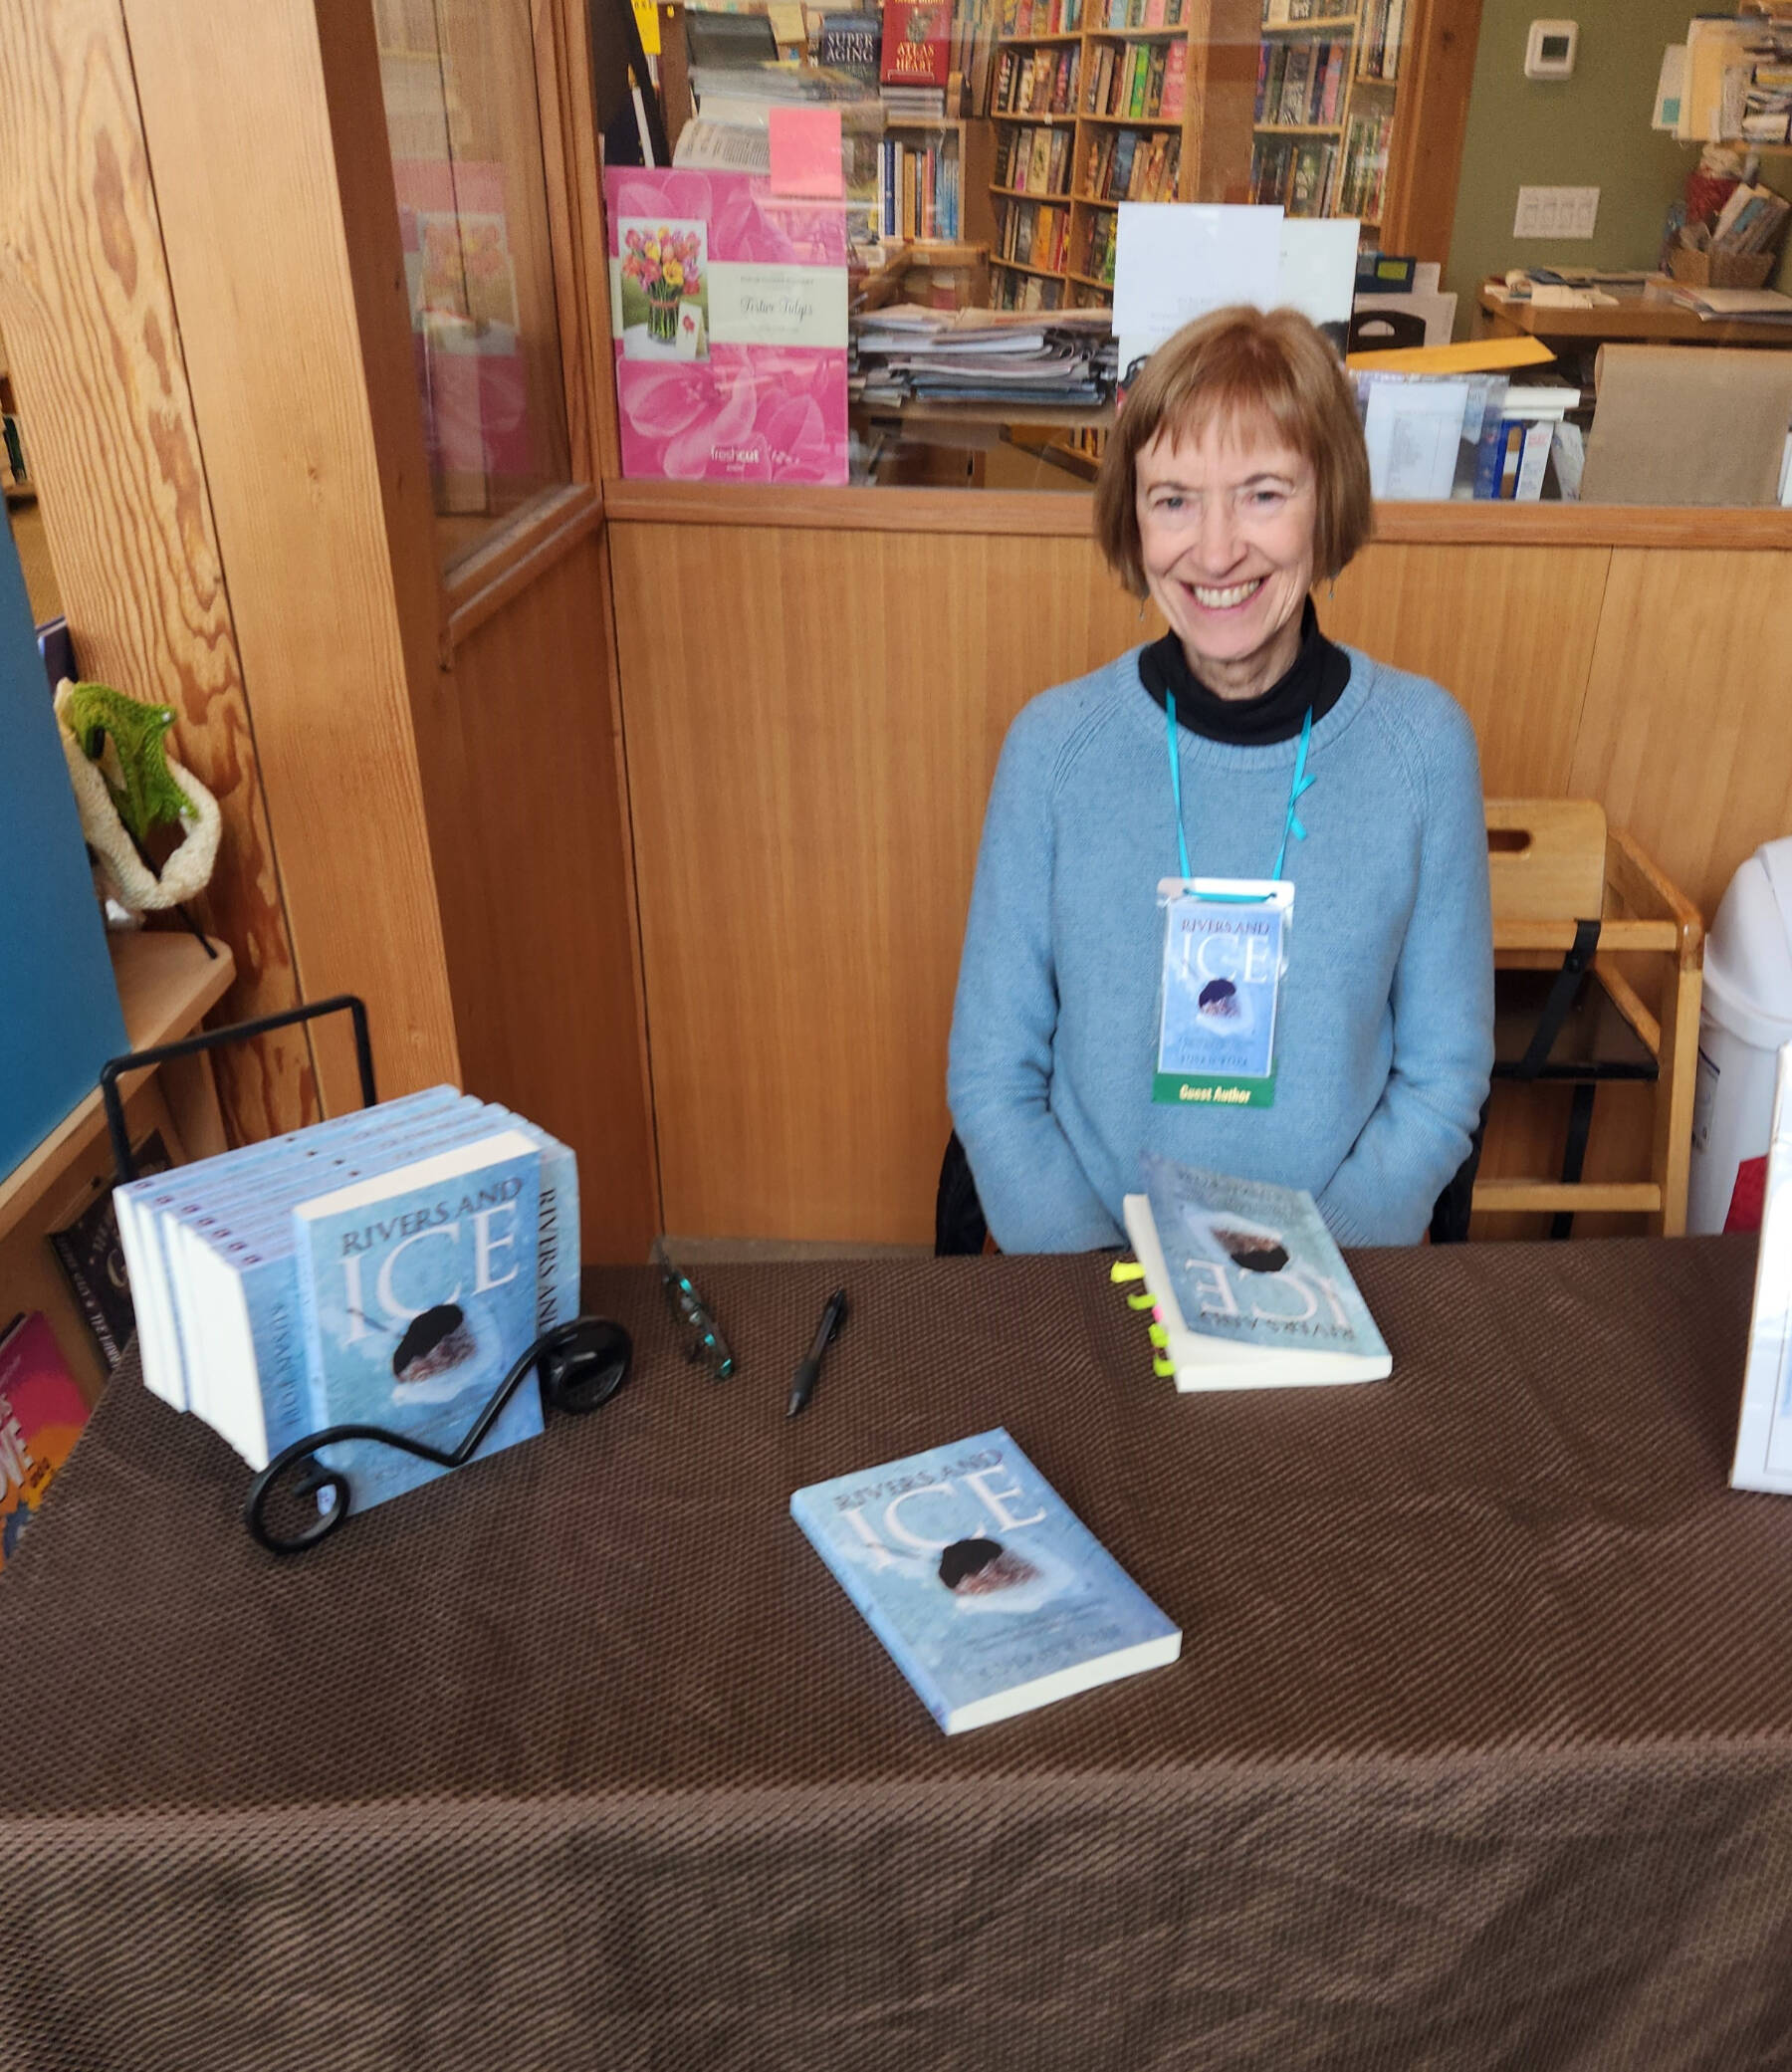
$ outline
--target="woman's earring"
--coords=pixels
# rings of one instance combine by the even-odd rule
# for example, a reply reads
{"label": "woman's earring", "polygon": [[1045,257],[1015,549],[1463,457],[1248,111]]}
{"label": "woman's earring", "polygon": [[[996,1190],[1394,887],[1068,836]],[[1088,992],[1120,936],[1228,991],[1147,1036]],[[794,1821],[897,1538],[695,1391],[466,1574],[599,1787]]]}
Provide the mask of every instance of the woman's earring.
{"label": "woman's earring", "polygon": [[1330,579],[1328,587],[1328,602],[1335,600],[1335,576]]}
{"label": "woman's earring", "polygon": [[1146,612],[1146,599],[1141,599],[1139,603],[1138,613],[1137,615],[1140,622],[1144,620]]}

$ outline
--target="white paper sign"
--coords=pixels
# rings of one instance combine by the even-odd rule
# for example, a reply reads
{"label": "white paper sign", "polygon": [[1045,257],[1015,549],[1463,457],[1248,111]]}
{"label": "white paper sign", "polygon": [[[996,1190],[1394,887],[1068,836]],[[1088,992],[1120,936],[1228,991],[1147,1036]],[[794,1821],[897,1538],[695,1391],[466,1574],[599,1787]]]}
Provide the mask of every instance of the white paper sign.
{"label": "white paper sign", "polygon": [[1470,391],[1468,382],[1443,380],[1375,381],[1370,388],[1364,427],[1375,497],[1388,500],[1444,501],[1450,499]]}
{"label": "white paper sign", "polygon": [[1153,350],[1185,325],[1217,309],[1239,303],[1273,309],[1281,287],[1280,207],[1124,203],[1119,205],[1113,319],[1123,373],[1133,360]]}
{"label": "white paper sign", "polygon": [[1313,219],[1284,217],[1280,226],[1277,303],[1298,310],[1319,328],[1329,327],[1341,350],[1353,312],[1360,226],[1356,219]]}
{"label": "white paper sign", "polygon": [[713,344],[775,345],[844,350],[848,344],[847,277],[844,269],[720,261],[710,264],[709,335]]}

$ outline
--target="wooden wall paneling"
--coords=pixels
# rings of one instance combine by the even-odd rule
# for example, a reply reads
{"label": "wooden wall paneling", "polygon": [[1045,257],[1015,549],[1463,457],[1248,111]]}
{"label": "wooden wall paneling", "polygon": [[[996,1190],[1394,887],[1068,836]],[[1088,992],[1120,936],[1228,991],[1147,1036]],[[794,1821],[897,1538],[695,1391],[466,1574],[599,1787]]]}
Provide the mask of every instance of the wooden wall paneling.
{"label": "wooden wall paneling", "polygon": [[[1098,576],[1084,542],[610,526],[664,1218],[672,1232],[923,1242],[930,1235],[934,1184],[948,1129],[944,1057],[965,912],[990,778],[1009,719],[1030,694],[1109,657],[1142,631],[1136,604]],[[669,607],[669,599],[725,599],[722,612]]]}
{"label": "wooden wall paneling", "polygon": [[1483,0],[1418,0],[1409,19],[1381,231],[1383,249],[1444,263],[1449,255]]}
{"label": "wooden wall paneling", "polygon": [[[178,754],[219,800],[224,832],[213,886],[195,910],[235,952],[238,979],[217,1012],[230,1022],[285,1010],[299,1002],[298,980],[213,514],[119,0],[2,0],[0,29],[7,58],[0,77],[0,318],[29,432],[47,531],[80,663],[90,676],[174,708]],[[307,1031],[297,1027],[217,1054],[219,1090],[232,1135],[250,1141],[315,1120],[319,1107]]]}
{"label": "wooden wall paneling", "polygon": [[1477,731],[1485,793],[1495,797],[1560,797],[1567,792],[1582,698],[1600,624],[1611,549],[1433,547],[1375,544],[1339,577],[1335,601],[1320,596],[1321,621],[1331,636],[1441,683],[1462,703]]}
{"label": "wooden wall paneling", "polygon": [[[587,1261],[640,1262],[658,1228],[626,841],[609,684],[600,540],[588,533],[546,574],[458,644],[453,657],[452,694],[470,782],[453,806],[459,839],[439,870],[462,1054],[469,1086],[526,1114],[572,1145],[579,1158],[583,1254]],[[708,997],[692,1005],[715,1030],[733,1025],[733,1014]],[[688,916],[693,932],[708,939],[715,921],[707,899]],[[667,587],[664,597],[699,593]]]}
{"label": "wooden wall paneling", "polygon": [[[340,191],[330,97],[341,93],[351,0],[269,0],[221,11],[194,0],[124,0],[140,105],[198,426],[275,829],[298,969],[308,996],[348,989],[366,998],[383,1093],[460,1076],[410,700],[404,632],[411,563],[394,562],[388,512],[417,491],[382,468],[378,440],[397,426],[395,354],[371,328],[365,364],[356,290],[368,293],[368,255],[351,252]],[[350,1042],[336,1033],[316,1037],[320,1075],[333,1108],[357,1100]],[[394,312],[403,286],[394,270],[383,291]]]}
{"label": "wooden wall paneling", "polygon": [[1792,557],[1772,553],[1615,552],[1568,790],[1603,801],[1611,823],[1633,835],[1653,862],[1710,920],[1734,870],[1761,842],[1792,832],[1792,754],[1787,753],[1787,655],[1792,652]]}

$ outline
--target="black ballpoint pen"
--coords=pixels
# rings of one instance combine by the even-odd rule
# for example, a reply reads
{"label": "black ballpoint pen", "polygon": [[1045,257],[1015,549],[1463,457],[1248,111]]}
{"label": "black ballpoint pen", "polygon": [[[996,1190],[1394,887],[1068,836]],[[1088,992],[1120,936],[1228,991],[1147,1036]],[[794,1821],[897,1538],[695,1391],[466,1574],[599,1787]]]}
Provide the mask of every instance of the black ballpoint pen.
{"label": "black ballpoint pen", "polygon": [[792,1418],[806,1406],[818,1377],[822,1356],[846,1317],[848,1305],[846,1291],[842,1285],[830,1296],[824,1308],[811,1347],[794,1372],[785,1415]]}

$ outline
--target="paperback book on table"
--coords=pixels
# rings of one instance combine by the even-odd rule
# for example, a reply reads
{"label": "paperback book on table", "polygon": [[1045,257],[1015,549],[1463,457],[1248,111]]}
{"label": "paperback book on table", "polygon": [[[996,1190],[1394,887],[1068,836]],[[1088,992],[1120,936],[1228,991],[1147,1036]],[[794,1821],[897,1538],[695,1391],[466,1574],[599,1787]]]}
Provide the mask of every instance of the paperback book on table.
{"label": "paperback book on table", "polygon": [[1125,1225],[1165,1337],[1165,1351],[1181,1390],[1342,1383],[1379,1379],[1391,1373],[1392,1358],[1309,1193],[1197,1169],[1148,1153],[1141,1157],[1142,1192],[1124,1198]]}
{"label": "paperback book on table", "polygon": [[1182,1635],[1080,1522],[1005,1429],[998,1428],[944,1447],[797,1491],[790,1499],[791,1514],[943,1730],[949,1734],[984,1726],[1177,1659]]}
{"label": "paperback book on table", "polygon": [[[204,1419],[257,1471],[296,1440],[334,1423],[371,1423],[452,1451],[515,1360],[541,1332],[577,1314],[579,1257],[577,1167],[569,1148],[508,1110],[439,1086],[117,1189],[113,1199],[135,1314],[144,1383],[172,1406]],[[442,1472],[397,1450],[355,1441],[328,1456],[346,1475],[353,1506],[371,1504]],[[523,1385],[480,1448],[480,1458],[541,1430],[539,1390]]]}

